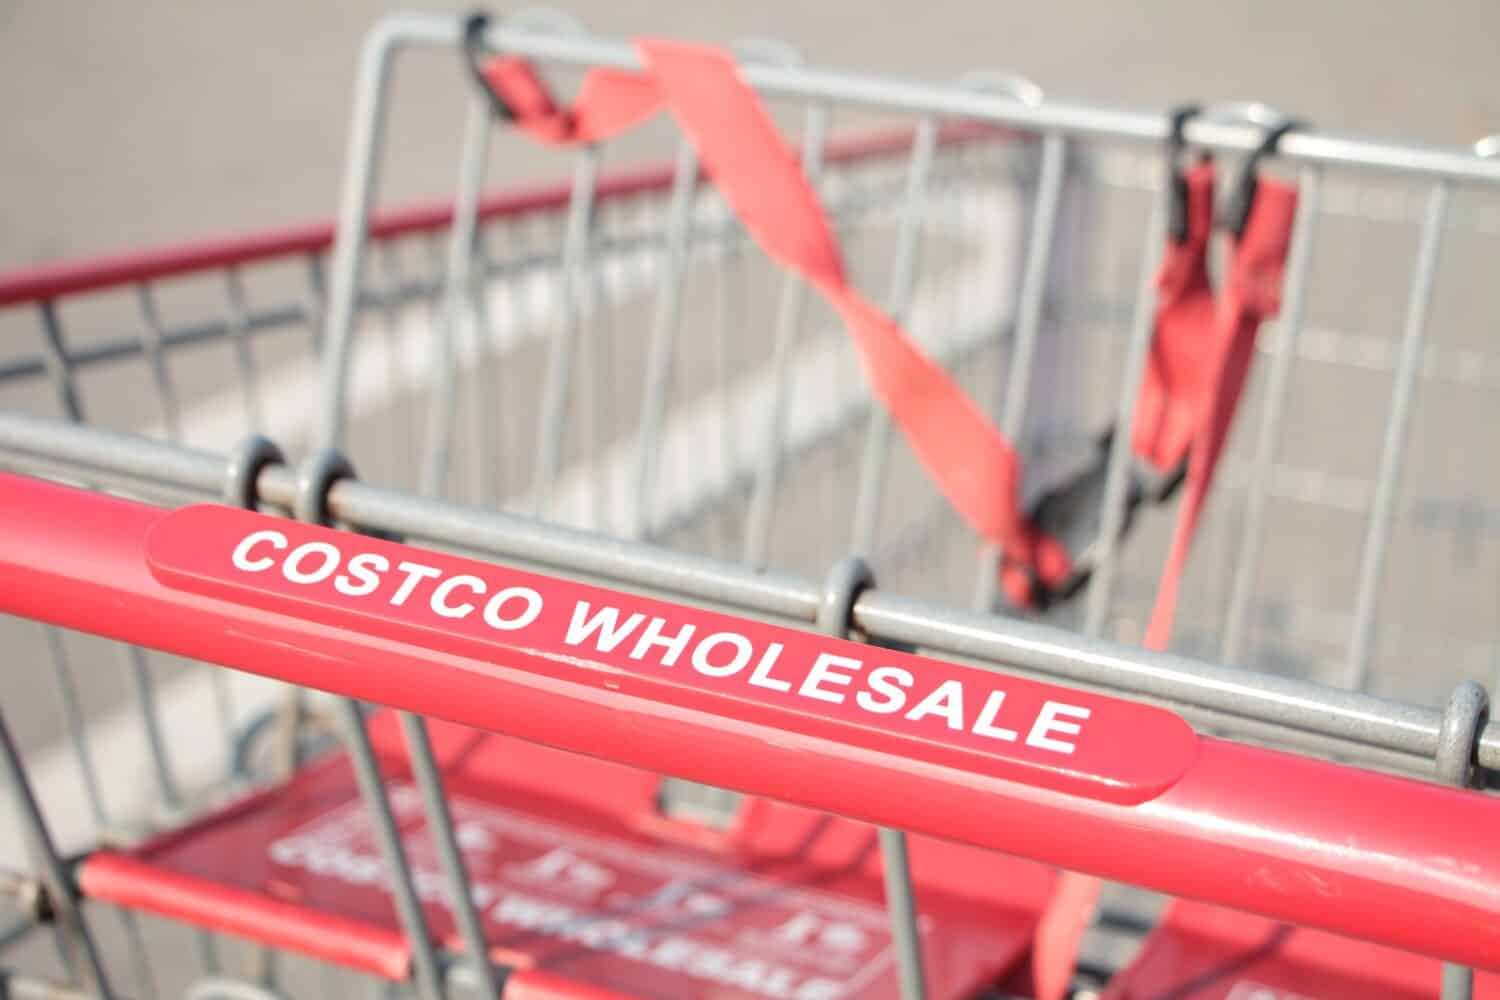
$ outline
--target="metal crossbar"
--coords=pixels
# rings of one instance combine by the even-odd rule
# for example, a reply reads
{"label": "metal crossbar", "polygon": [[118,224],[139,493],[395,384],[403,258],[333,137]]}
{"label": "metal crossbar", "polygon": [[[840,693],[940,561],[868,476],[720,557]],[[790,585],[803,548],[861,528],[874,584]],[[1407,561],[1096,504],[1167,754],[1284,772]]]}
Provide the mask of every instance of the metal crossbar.
{"label": "metal crossbar", "polygon": [[[1207,663],[1080,635],[1044,624],[1006,619],[999,628],[994,617],[870,589],[862,591],[851,610],[853,624],[869,639],[913,646],[944,656],[987,663],[1024,676],[1048,677],[1172,707],[1232,736],[1261,740],[1271,731],[1257,724],[1286,728],[1295,745],[1337,754],[1367,750],[1411,773],[1430,773],[1442,726],[1440,711],[1286,677]],[[403,493],[350,480],[337,482],[328,496],[330,514],[353,528],[416,540],[456,552],[479,554],[608,582],[772,620],[812,626],[824,597],[818,582],[642,543],[603,537],[531,519]],[[167,487],[175,494],[212,499],[221,495],[228,459],[215,454],[14,413],[0,414],[0,455],[15,470],[83,479],[119,489]],[[263,502],[290,512],[298,494],[297,474],[286,466],[268,465],[258,475],[257,494]],[[1500,721],[1487,725],[1477,742],[1478,763],[1487,769],[1500,769]]]}

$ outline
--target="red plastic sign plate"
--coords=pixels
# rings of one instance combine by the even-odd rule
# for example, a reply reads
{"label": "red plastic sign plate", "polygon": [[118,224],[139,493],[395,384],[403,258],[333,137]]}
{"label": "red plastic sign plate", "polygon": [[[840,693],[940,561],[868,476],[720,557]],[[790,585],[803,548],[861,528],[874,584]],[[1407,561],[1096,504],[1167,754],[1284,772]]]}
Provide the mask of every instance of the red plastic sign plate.
{"label": "red plastic sign plate", "polygon": [[695,712],[791,738],[830,741],[869,752],[1119,803],[1140,803],[1160,793],[1184,773],[1196,757],[1197,737],[1184,720],[1158,708],[510,569],[495,565],[225,507],[202,505],[174,511],[155,526],[146,545],[150,570],[163,585],[495,666],[498,683],[510,669],[652,703],[655,710]]}

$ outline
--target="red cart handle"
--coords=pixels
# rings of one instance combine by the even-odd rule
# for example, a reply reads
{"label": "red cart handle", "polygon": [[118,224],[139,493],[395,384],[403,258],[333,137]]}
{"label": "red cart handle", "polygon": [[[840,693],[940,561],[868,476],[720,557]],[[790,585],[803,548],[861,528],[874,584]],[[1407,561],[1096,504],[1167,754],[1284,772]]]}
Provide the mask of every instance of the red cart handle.
{"label": "red cart handle", "polygon": [[[0,474],[0,610],[635,766],[982,847],[1500,972],[1500,858],[1493,849],[1500,799],[1194,734],[1171,712],[625,594],[347,533],[225,508],[199,507],[176,512],[20,477]],[[776,643],[784,649],[760,677],[770,688],[749,683]],[[531,597],[511,588],[534,590],[543,608],[531,622]],[[580,602],[589,607],[567,642]],[[809,699],[804,689],[844,700]]]}

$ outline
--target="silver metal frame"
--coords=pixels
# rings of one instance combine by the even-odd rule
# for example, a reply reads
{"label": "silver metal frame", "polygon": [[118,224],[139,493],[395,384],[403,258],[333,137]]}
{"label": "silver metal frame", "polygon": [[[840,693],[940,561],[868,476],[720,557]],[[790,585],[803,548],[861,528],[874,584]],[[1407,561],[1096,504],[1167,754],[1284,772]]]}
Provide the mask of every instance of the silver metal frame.
{"label": "silver metal frame", "polygon": [[[960,609],[871,589],[863,590],[851,609],[851,624],[870,640],[915,646],[936,654],[1025,676],[1043,677],[1170,707],[1198,724],[1232,737],[1261,742],[1278,733],[1287,746],[1332,757],[1347,756],[1413,775],[1430,775],[1442,728],[1442,711],[1372,695],[1082,636],[1059,627]],[[775,570],[760,570],[649,544],[608,537],[522,517],[340,479],[328,491],[329,516],[356,530],[389,534],[451,551],[477,554],[776,621],[813,628],[824,597],[820,583]],[[186,498],[218,499],[227,466],[223,455],[7,411],[0,414],[0,461],[7,468],[34,474],[77,478],[126,491],[167,487]],[[271,463],[257,474],[257,497],[274,509],[290,512],[299,492],[296,471]],[[1500,722],[1490,722],[1480,731],[1476,762],[1486,770],[1500,770]]]}

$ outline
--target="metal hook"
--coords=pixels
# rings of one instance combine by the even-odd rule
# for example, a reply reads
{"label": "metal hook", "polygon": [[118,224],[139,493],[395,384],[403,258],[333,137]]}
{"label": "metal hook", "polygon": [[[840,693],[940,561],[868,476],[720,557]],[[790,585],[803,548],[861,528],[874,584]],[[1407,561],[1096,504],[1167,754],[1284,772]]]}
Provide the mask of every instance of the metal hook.
{"label": "metal hook", "polygon": [[[464,19],[460,45],[460,54],[466,70],[487,98],[495,115],[504,122],[514,120],[514,113],[490,84],[484,73],[484,63],[488,56],[484,41],[491,22],[490,15],[483,11],[473,11]],[[580,36],[584,31],[582,23],[570,14],[554,8],[532,7],[513,12],[504,18],[504,27],[535,34],[566,35]]]}
{"label": "metal hook", "polygon": [[1233,101],[1201,106],[1185,106],[1172,112],[1168,141],[1168,165],[1171,200],[1169,207],[1169,227],[1174,238],[1180,240],[1186,233],[1185,205],[1186,189],[1177,170],[1176,162],[1186,145],[1183,130],[1188,119],[1196,117],[1209,122],[1253,127],[1262,130],[1262,139],[1245,160],[1220,225],[1238,237],[1243,231],[1254,198],[1257,175],[1263,158],[1275,153],[1281,139],[1289,132],[1301,127],[1303,123],[1267,104],[1255,101]]}
{"label": "metal hook", "polygon": [[[892,921],[892,936],[896,948],[902,1000],[926,1000],[927,993],[917,920],[917,906],[912,886],[909,858],[905,834],[896,828],[880,827],[878,836],[882,857],[887,907]],[[815,623],[819,631],[838,638],[847,638],[853,625],[853,607],[861,593],[874,585],[874,574],[867,562],[859,556],[851,556],[836,562],[825,578]]]}
{"label": "metal hook", "polygon": [[224,504],[254,511],[258,506],[258,476],[266,466],[274,464],[285,464],[285,458],[280,448],[266,436],[252,435],[244,439],[231,453],[226,470],[224,489],[221,495]]}
{"label": "metal hook", "polygon": [[[1435,774],[1441,782],[1461,788],[1475,786],[1478,743],[1489,717],[1489,697],[1485,688],[1472,679],[1459,684],[1451,694],[1443,715],[1435,758]],[[1442,1000],[1470,1000],[1473,994],[1473,969],[1453,963],[1443,965],[1441,994]]]}
{"label": "metal hook", "polygon": [[493,113],[501,120],[509,121],[514,119],[514,114],[490,84],[484,73],[483,63],[487,56],[484,44],[484,37],[491,21],[487,13],[477,11],[468,15],[464,21],[460,46],[460,54],[466,70],[489,102]]}
{"label": "metal hook", "polygon": [[1435,759],[1437,777],[1445,783],[1459,787],[1467,787],[1472,785],[1478,738],[1488,720],[1489,698],[1486,689],[1474,680],[1461,682],[1453,691],[1444,712]]}
{"label": "metal hook", "polygon": [[1258,101],[1235,101],[1212,104],[1202,109],[1200,116],[1204,121],[1253,127],[1262,130],[1262,139],[1243,162],[1239,176],[1230,196],[1220,224],[1237,238],[1243,233],[1253,203],[1261,161],[1268,156],[1274,155],[1281,140],[1287,134],[1305,124],[1274,107]]}
{"label": "metal hook", "polygon": [[874,585],[873,571],[863,557],[851,556],[840,561],[833,566],[826,577],[816,619],[817,628],[826,634],[841,638],[847,638],[852,626],[852,609],[860,593]]}
{"label": "metal hook", "polygon": [[355,472],[351,462],[343,453],[333,449],[324,449],[312,455],[298,468],[293,513],[296,519],[308,523],[327,526],[329,520],[328,495],[333,485],[341,479],[355,478]]}

